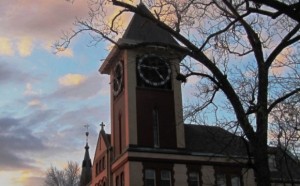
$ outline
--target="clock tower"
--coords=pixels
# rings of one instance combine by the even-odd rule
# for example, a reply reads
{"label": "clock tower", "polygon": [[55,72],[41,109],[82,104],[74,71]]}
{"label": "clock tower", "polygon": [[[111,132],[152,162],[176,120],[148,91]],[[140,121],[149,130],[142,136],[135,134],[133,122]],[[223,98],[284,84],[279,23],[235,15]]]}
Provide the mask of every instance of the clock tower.
{"label": "clock tower", "polygon": [[[176,53],[167,47],[161,47],[145,44],[145,47],[137,47],[133,49],[119,49],[116,45],[112,50],[99,70],[102,73],[110,75],[111,95],[111,124],[113,153],[115,157],[119,156],[130,147],[142,147],[175,149],[178,148],[184,148],[184,132],[182,114],[181,91],[180,83],[175,78],[179,69],[179,65],[182,55]],[[146,43],[162,43],[165,45],[179,45],[170,34],[163,30],[147,19],[135,14],[122,38],[118,42],[119,45],[125,44],[130,45]],[[150,12],[142,3],[138,6],[143,12]]]}
{"label": "clock tower", "polygon": [[[181,86],[180,82],[176,80],[176,76],[179,71],[179,63],[183,56],[170,49],[168,46],[180,46],[169,33],[165,31],[149,20],[139,15],[135,14],[130,23],[122,38],[118,41],[118,45],[140,45],[140,47],[132,47],[129,49],[121,49],[117,46],[114,47],[100,68],[100,73],[110,75],[111,97],[111,139],[113,159],[118,160],[127,153],[131,151],[143,151],[143,149],[158,151],[165,149],[181,149],[185,147],[184,128],[182,114]],[[142,3],[137,7],[142,11],[150,14],[149,10]],[[166,47],[161,47],[156,43],[161,44]]]}

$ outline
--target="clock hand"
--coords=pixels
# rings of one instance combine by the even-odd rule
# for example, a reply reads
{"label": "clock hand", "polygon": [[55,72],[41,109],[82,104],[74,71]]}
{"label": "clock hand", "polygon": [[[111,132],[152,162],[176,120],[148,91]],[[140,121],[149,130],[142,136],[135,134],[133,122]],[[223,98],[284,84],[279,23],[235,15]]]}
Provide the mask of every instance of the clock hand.
{"label": "clock hand", "polygon": [[120,83],[119,79],[115,77],[114,80],[116,81],[114,81],[117,85],[118,87],[120,84]]}
{"label": "clock hand", "polygon": [[156,69],[156,67],[145,65],[139,65],[142,67],[152,69]]}
{"label": "clock hand", "polygon": [[155,70],[158,75],[161,79],[162,80],[164,80],[164,78],[158,70],[158,68],[155,68]]}

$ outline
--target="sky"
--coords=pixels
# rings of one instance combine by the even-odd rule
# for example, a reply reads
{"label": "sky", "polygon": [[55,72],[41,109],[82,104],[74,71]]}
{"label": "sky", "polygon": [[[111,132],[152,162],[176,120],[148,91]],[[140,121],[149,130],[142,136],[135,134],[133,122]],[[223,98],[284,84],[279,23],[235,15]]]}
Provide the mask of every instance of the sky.
{"label": "sky", "polygon": [[81,165],[84,156],[85,136],[85,125],[89,124],[89,137],[90,153],[92,158],[101,122],[106,123],[105,131],[109,131],[109,101],[109,77],[105,75],[100,75],[98,70],[107,53],[107,44],[101,43],[92,47],[88,47],[88,35],[81,35],[73,40],[69,49],[59,54],[54,54],[52,46],[62,35],[62,30],[70,29],[76,17],[87,17],[87,5],[85,0],[77,0],[73,3],[69,3],[63,0],[0,0],[0,114],[0,185],[28,186],[37,185],[42,185],[45,171],[52,165],[62,169],[68,161],[76,161]]}
{"label": "sky", "polygon": [[85,134],[86,130],[85,125],[89,125],[89,141],[91,159],[93,157],[101,122],[106,123],[105,130],[110,133],[110,113],[109,76],[99,74],[98,70],[108,53],[109,44],[104,42],[94,46],[89,46],[89,34],[82,34],[77,36],[66,51],[54,54],[52,46],[62,36],[62,32],[71,29],[76,18],[83,18],[88,16],[87,0],[77,0],[72,3],[61,0],[0,0],[0,108],[0,185],[29,186],[43,185],[46,170],[52,166],[62,169],[70,161],[76,161],[80,166],[84,156],[84,148],[86,141]]}
{"label": "sky", "polygon": [[[46,170],[50,167],[54,166],[61,169],[70,161],[76,161],[80,166],[84,156],[84,147],[86,142],[84,125],[89,125],[89,142],[91,159],[93,157],[101,122],[106,123],[105,130],[110,133],[110,112],[109,79],[108,75],[99,74],[98,70],[108,53],[109,44],[104,42],[94,46],[89,46],[89,34],[82,34],[77,36],[66,51],[54,54],[52,46],[62,36],[62,32],[71,29],[76,18],[83,18],[88,16],[87,0],[76,0],[72,3],[65,0],[0,0],[0,140],[0,185],[11,186],[36,186],[43,185]],[[186,96],[190,90],[188,85],[183,85],[184,102],[188,102]],[[189,79],[189,84],[195,83],[198,79]]]}

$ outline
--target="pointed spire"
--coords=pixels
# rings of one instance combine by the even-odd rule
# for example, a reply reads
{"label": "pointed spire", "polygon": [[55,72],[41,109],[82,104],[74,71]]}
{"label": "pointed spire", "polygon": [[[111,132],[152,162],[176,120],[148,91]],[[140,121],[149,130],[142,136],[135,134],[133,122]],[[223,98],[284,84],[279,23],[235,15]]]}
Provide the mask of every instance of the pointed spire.
{"label": "pointed spire", "polygon": [[[143,42],[156,42],[168,44],[173,45],[179,45],[169,32],[166,31],[161,28],[156,24],[150,20],[138,14],[134,14],[134,15],[127,28],[122,38],[123,39],[127,39],[132,40],[138,43]],[[153,15],[143,2],[141,1],[139,5],[136,7],[140,10],[139,11],[146,15],[154,17]]]}
{"label": "pointed spire", "polygon": [[91,181],[92,171],[92,165],[89,153],[88,138],[89,134],[88,129],[89,125],[84,125],[84,126],[86,129],[85,136],[86,134],[86,141],[85,152],[84,159],[82,163],[82,169],[80,181],[80,186],[85,186]]}

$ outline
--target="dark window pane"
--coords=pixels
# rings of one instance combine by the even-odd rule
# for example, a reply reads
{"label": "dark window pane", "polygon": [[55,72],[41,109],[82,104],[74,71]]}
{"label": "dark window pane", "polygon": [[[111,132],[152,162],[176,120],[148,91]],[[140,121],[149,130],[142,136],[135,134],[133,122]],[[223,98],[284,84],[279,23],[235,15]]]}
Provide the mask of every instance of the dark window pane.
{"label": "dark window pane", "polygon": [[146,169],[145,172],[145,186],[155,186],[156,179],[155,178],[155,170],[151,169]]}
{"label": "dark window pane", "polygon": [[232,175],[231,178],[231,185],[234,186],[240,186],[241,184],[240,185],[241,182],[240,177],[236,175]]}
{"label": "dark window pane", "polygon": [[161,183],[160,181],[161,185],[162,186],[171,186],[171,172],[168,170],[162,170],[161,173]]}
{"label": "dark window pane", "polygon": [[224,174],[217,174],[216,177],[216,182],[217,186],[226,186],[226,175]]}
{"label": "dark window pane", "polygon": [[188,177],[189,181],[189,186],[199,186],[199,176],[198,172],[190,172],[189,175],[189,179]]}
{"label": "dark window pane", "polygon": [[119,176],[117,176],[116,179],[116,186],[119,186]]}

